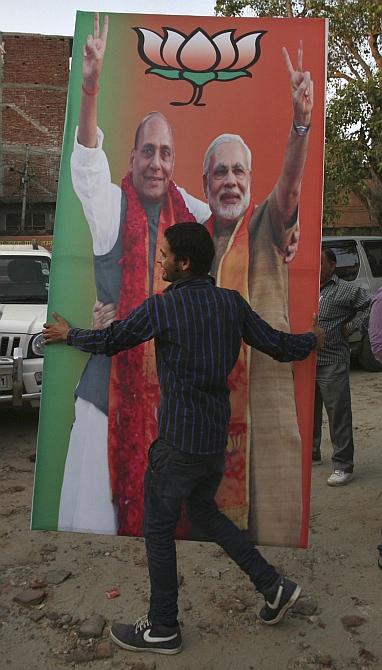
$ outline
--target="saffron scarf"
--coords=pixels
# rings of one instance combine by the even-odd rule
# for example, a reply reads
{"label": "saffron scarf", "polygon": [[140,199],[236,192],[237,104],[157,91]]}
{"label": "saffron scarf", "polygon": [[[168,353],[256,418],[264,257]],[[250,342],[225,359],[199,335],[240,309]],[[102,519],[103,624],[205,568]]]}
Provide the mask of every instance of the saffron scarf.
{"label": "saffron scarf", "polygon": [[[156,370],[154,342],[152,340],[132,349],[120,353],[112,359],[109,393],[109,421],[108,454],[111,488],[118,515],[118,535],[141,536],[143,531],[143,510],[144,502],[143,485],[149,447],[157,436],[156,410],[159,402],[159,388]],[[127,210],[123,233],[122,277],[120,295],[116,318],[121,320],[149,296],[149,233],[146,213],[138,197],[130,173],[122,180],[122,188],[127,200]],[[171,182],[159,217],[155,259],[163,241],[165,228],[177,222],[196,222],[175,185]],[[153,273],[153,293],[161,292],[165,287],[160,266],[155,262]]]}
{"label": "saffron scarf", "polygon": [[[291,363],[279,363],[263,353],[245,346],[230,377],[232,416],[229,429],[225,474],[216,497],[219,507],[242,528],[247,528],[250,537],[260,544],[299,546],[302,514],[301,480],[301,441],[296,410],[293,371]],[[285,228],[273,191],[258,208],[251,203],[243,220],[237,224],[226,251],[219,265],[217,276],[217,285],[237,290],[247,299],[259,315],[278,330],[289,331],[288,298],[288,267],[284,261],[284,252],[298,224]],[[215,222],[210,220],[208,229],[213,235]]]}
{"label": "saffron scarf", "polygon": [[[231,413],[224,476],[217,493],[216,500],[219,507],[230,519],[242,529],[246,529],[248,525],[249,503],[249,462],[251,431],[249,400],[249,364],[250,350],[243,341],[238,359],[228,379],[230,391]],[[251,202],[243,218],[237,223],[229,242],[227,248],[220,261],[217,271],[216,282],[218,286],[237,290],[247,301],[249,298],[248,284],[249,262],[249,236],[248,227],[255,204]],[[214,216],[210,218],[206,225],[208,231],[214,238],[215,226]]]}

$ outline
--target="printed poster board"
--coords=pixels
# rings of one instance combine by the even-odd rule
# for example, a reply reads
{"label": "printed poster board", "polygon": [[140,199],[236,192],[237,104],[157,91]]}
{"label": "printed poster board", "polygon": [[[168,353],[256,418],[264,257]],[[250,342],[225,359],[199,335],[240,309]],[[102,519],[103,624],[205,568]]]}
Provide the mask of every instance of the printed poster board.
{"label": "printed poster board", "polygon": [[[82,195],[93,167],[90,148],[76,159],[86,178],[73,186],[71,162],[81,98],[83,45],[93,30],[93,14],[78,11],[75,32],[55,224],[49,310],[61,313],[73,326],[90,328],[93,305],[110,279],[118,298],[122,283],[135,278],[139,298],[145,289],[138,284],[141,274],[155,275],[148,222],[150,211],[139,221],[142,226],[142,244],[150,256],[139,265],[140,238],[129,250],[124,231],[126,220],[121,185],[129,170],[136,129],[149,112],[158,111],[165,117],[175,158],[172,174],[176,186],[187,191],[176,211],[184,217],[183,200],[199,222],[206,224],[206,194],[203,185],[203,163],[207,146],[221,134],[239,135],[252,153],[252,167],[247,187],[251,197],[244,218],[248,227],[268,200],[282,172],[293,119],[290,77],[282,50],[287,49],[293,67],[308,71],[314,83],[314,102],[298,214],[299,243],[295,258],[287,264],[277,241],[277,222],[259,225],[253,246],[235,248],[226,268],[215,268],[218,284],[240,289],[256,311],[276,328],[298,332],[308,331],[317,306],[322,202],[327,23],[321,19],[228,18],[111,14],[104,61],[97,101],[97,122],[104,136],[102,157],[110,171],[109,185],[103,195],[104,174],[92,194]],[[96,395],[108,393],[110,370],[88,375],[82,397],[74,402],[74,394],[89,356],[61,344],[46,350],[32,519],[32,529],[57,529],[141,535],[143,502],[142,482],[150,440],[155,439],[155,407],[158,394],[152,370],[145,370],[138,400],[123,400],[128,425],[110,435],[110,422]],[[276,363],[255,352],[247,353],[242,374],[235,380],[245,395],[230,394],[234,413],[238,416],[227,447],[227,472],[217,499],[223,509],[260,544],[307,546],[308,534],[315,356],[293,365]],[[72,464],[68,466],[68,446],[73,436],[74,406],[78,431]],[[65,497],[73,508],[66,515],[63,488],[65,463],[69,474]],[[183,519],[179,537],[192,537],[192,531]],[[163,289],[152,275],[146,289]],[[128,378],[125,386],[134,397],[134,380]],[[105,518],[96,506],[104,496]],[[98,225],[98,243],[94,242],[94,228]],[[123,265],[129,268],[123,281]],[[130,295],[128,306],[136,304]]]}

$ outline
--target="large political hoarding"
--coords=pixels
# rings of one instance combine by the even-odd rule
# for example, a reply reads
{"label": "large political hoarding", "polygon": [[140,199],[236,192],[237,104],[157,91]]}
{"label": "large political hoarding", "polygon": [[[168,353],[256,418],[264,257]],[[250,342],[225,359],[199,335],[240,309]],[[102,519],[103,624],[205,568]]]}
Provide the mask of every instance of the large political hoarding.
{"label": "large political hoarding", "polygon": [[[278,330],[308,331],[317,303],[321,228],[327,23],[323,20],[247,19],[111,14],[107,37],[102,16],[99,31],[90,12],[77,13],[56,215],[49,310],[63,314],[72,325],[87,328],[124,315],[151,293],[165,288],[155,261],[165,227],[177,221],[195,220],[209,228],[219,252],[213,271],[218,285],[238,289],[255,310]],[[88,356],[67,346],[52,346],[46,353],[31,528],[142,535],[143,479],[149,446],[156,436],[156,409],[159,397],[153,344],[149,343],[110,359]],[[244,346],[230,380],[232,413],[227,449],[226,472],[216,498],[221,509],[260,544],[307,546],[308,529],[315,356],[294,365],[277,362]],[[99,86],[83,86],[83,71],[90,63],[84,47],[90,33],[105,50]],[[280,205],[280,189],[288,180],[299,210],[289,213]],[[93,144],[86,136],[89,109],[96,109],[97,137]],[[292,126],[297,111],[309,113],[310,127],[307,132]],[[193,538],[193,530],[183,518],[177,536]],[[231,207],[232,226],[224,226],[223,207]],[[297,87],[302,84],[307,96],[296,104]],[[218,170],[228,164],[230,180]],[[229,135],[218,140],[206,157],[206,149],[221,135]]]}

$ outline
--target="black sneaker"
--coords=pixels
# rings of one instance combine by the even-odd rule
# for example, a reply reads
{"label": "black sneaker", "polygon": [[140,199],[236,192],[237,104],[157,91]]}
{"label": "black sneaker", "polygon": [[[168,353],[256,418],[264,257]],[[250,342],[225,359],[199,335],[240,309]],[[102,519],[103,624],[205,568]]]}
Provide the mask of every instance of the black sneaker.
{"label": "black sneaker", "polygon": [[262,622],[269,625],[277,624],[283,617],[286,612],[297,600],[301,593],[301,587],[294,582],[284,577],[279,577],[275,584],[265,596],[265,604],[261,610],[259,616]]}
{"label": "black sneaker", "polygon": [[122,648],[134,651],[148,651],[165,654],[175,654],[180,652],[182,648],[182,641],[180,629],[178,625],[174,627],[168,627],[160,625],[152,625],[147,615],[145,615],[134,624],[130,625],[120,624],[113,624],[110,631],[111,639]]}
{"label": "black sneaker", "polygon": [[322,457],[320,452],[313,452],[312,455],[312,465],[317,465],[322,464]]}

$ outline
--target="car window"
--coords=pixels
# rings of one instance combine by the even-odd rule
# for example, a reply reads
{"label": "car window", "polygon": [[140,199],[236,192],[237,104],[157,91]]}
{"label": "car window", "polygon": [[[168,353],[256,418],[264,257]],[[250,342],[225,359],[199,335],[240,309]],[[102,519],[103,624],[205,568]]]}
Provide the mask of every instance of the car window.
{"label": "car window", "polygon": [[352,281],[356,279],[359,273],[360,261],[355,240],[338,240],[340,241],[323,242],[323,247],[330,247],[336,255],[337,260],[336,273],[341,278],[348,281]]}
{"label": "car window", "polygon": [[0,303],[25,303],[46,304],[48,296],[50,265],[50,258],[41,256],[10,256],[0,256]]}
{"label": "car window", "polygon": [[369,262],[370,269],[373,277],[382,277],[382,241],[376,240],[370,240],[368,241],[363,241],[362,244]]}

